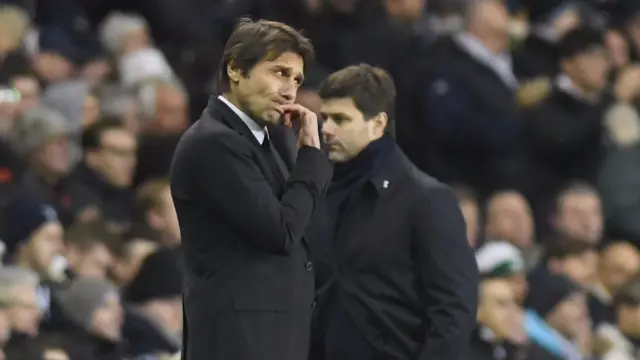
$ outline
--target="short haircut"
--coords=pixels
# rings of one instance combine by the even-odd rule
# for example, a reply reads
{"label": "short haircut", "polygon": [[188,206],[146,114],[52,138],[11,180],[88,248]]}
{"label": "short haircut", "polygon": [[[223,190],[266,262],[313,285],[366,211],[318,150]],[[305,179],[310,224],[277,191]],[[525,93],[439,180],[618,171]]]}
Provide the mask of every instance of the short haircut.
{"label": "short haircut", "polygon": [[100,221],[92,221],[90,222],[79,222],[73,225],[65,234],[65,243],[76,248],[80,251],[85,252],[91,250],[96,244],[103,244],[109,249],[111,249],[112,245],[121,241],[121,236],[118,234],[111,231]]}
{"label": "short haircut", "polygon": [[582,194],[599,196],[597,189],[593,186],[585,182],[577,181],[572,181],[560,190],[557,195],[556,200],[556,209],[560,210],[562,204],[566,196],[576,194]]}
{"label": "short haircut", "polygon": [[287,52],[294,52],[302,57],[306,68],[315,56],[313,47],[310,41],[299,32],[284,23],[273,21],[263,20],[253,21],[246,18],[240,19],[225,46],[215,82],[215,91],[220,94],[230,91],[230,80],[226,69],[230,63],[247,77],[255,65],[262,60],[272,60]]}
{"label": "short haircut", "polygon": [[112,130],[127,130],[122,119],[118,117],[105,117],[97,121],[84,130],[82,134],[82,146],[83,150],[96,150],[101,147],[102,135],[106,132]]}
{"label": "short haircut", "polygon": [[552,259],[565,259],[569,257],[578,256],[582,255],[588,252],[596,251],[595,246],[586,242],[564,237],[555,238],[551,245],[547,247],[544,258],[546,262]]}
{"label": "short haircut", "polygon": [[395,104],[396,90],[394,82],[390,74],[383,69],[366,64],[360,64],[347,67],[331,74],[320,86],[319,95],[323,100],[334,98],[351,98],[360,112],[362,112],[367,120],[381,113],[387,113],[388,119],[387,132],[392,132],[395,115]]}

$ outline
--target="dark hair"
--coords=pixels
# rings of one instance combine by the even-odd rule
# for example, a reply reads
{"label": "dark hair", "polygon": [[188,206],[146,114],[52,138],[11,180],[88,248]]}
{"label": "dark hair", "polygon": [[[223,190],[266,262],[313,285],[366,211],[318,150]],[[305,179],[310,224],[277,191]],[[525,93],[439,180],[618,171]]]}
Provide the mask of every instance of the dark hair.
{"label": "dark hair", "polygon": [[219,94],[230,91],[230,87],[227,66],[232,62],[234,67],[241,71],[243,76],[247,76],[255,65],[262,60],[272,60],[287,52],[294,52],[303,58],[305,69],[315,56],[311,42],[299,32],[284,23],[265,20],[254,21],[242,17],[238,22],[234,30],[226,43],[215,81],[215,91]]}
{"label": "dark hair", "polygon": [[559,212],[564,201],[567,196],[575,194],[584,195],[594,195],[599,197],[599,193],[595,187],[585,182],[579,181],[571,181],[564,187],[558,192],[556,199],[556,212]]}
{"label": "dark hair", "polygon": [[331,74],[323,83],[320,87],[319,95],[322,99],[341,98],[351,98],[358,109],[368,119],[384,112],[388,117],[388,121],[386,132],[393,132],[393,126],[395,114],[395,105],[396,89],[391,75],[384,70],[367,64],[360,64],[347,67]]}
{"label": "dark hair", "polygon": [[83,150],[97,150],[101,145],[101,139],[103,134],[109,130],[126,129],[126,128],[121,118],[117,117],[105,117],[88,126],[83,132],[81,141]]}
{"label": "dark hair", "polygon": [[618,308],[621,306],[626,306],[635,307],[640,306],[640,278],[637,274],[636,276],[623,285],[616,293],[613,298],[613,304],[614,308]]}
{"label": "dark hair", "polygon": [[559,238],[553,240],[555,240],[546,250],[544,258],[546,262],[552,259],[565,259],[569,257],[581,255],[591,251],[596,251],[595,246],[586,242],[577,240],[570,238],[561,237]]}
{"label": "dark hair", "polygon": [[79,251],[88,251],[98,244],[104,244],[107,248],[111,248],[112,244],[117,243],[121,241],[121,236],[111,231],[100,221],[92,221],[90,222],[78,222],[71,227],[65,234],[65,242],[69,245],[75,246]]}

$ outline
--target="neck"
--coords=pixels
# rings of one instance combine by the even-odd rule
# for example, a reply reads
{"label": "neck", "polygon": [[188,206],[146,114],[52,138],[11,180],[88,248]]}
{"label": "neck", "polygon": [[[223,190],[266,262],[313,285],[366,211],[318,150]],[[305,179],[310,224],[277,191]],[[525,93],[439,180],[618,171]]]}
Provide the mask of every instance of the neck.
{"label": "neck", "polygon": [[394,139],[389,135],[385,135],[378,139],[373,141],[356,156],[350,160],[342,163],[335,164],[334,169],[334,175],[333,179],[334,183],[341,182],[348,180],[357,180],[364,176],[370,175],[393,150],[395,145]]}

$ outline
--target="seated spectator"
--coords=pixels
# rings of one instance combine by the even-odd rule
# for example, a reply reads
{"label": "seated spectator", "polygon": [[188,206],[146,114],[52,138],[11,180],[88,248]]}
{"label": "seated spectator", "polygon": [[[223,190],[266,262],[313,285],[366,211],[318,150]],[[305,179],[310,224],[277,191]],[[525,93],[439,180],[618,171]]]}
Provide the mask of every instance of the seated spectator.
{"label": "seated spectator", "polygon": [[[77,342],[90,344],[94,351],[93,356],[97,359],[122,359],[123,347],[121,330],[123,322],[123,311],[118,290],[114,285],[104,279],[87,277],[81,277],[72,281],[68,287],[58,290],[54,295],[61,311],[56,316],[62,317],[58,323],[62,325],[68,322],[67,326],[74,326],[86,333],[77,332]],[[63,327],[59,330],[68,329]]]}
{"label": "seated spectator", "polygon": [[529,295],[526,302],[528,308],[532,309],[548,323],[554,331],[548,335],[556,336],[557,340],[564,344],[562,358],[582,358],[591,355],[591,323],[586,304],[586,298],[582,289],[563,275],[549,275],[536,278],[531,282]]}
{"label": "seated spectator", "polygon": [[172,249],[161,249],[147,256],[134,280],[125,288],[124,297],[130,306],[128,310],[123,333],[129,344],[128,355],[134,357],[146,355],[173,354],[180,350],[182,337],[183,324],[182,301],[182,275],[179,265],[178,251]]}
{"label": "seated spectator", "polygon": [[596,334],[600,340],[606,343],[606,349],[600,358],[603,360],[637,360],[640,353],[640,346],[638,342],[640,338],[640,278],[636,277],[621,287],[619,291],[615,296],[613,302],[613,307],[615,315],[614,322],[601,324],[596,330]]}
{"label": "seated spectator", "polygon": [[168,179],[154,179],[147,182],[138,188],[136,199],[136,225],[142,228],[147,228],[148,238],[157,241],[165,246],[173,247],[180,244],[180,229],[170,190]]}
{"label": "seated spectator", "polygon": [[25,112],[17,121],[11,137],[11,144],[30,167],[24,177],[22,186],[25,191],[35,194],[44,201],[54,206],[59,214],[63,224],[69,225],[87,208],[94,204],[96,200],[92,193],[68,177],[69,173],[80,157],[80,150],[72,140],[75,135],[69,121],[53,109],[43,106],[38,106]]}
{"label": "seated spectator", "polygon": [[527,195],[533,202],[533,207],[538,219],[544,219],[552,209],[554,200],[558,193],[573,181],[580,181],[589,184],[595,184],[598,172],[598,162],[603,153],[602,140],[603,132],[602,123],[606,109],[610,106],[612,99],[606,92],[610,67],[600,32],[594,29],[584,28],[576,28],[565,35],[558,47],[560,54],[560,74],[552,79],[546,95],[522,109],[525,123],[525,133],[530,176]]}
{"label": "seated spectator", "polygon": [[569,239],[561,238],[547,248],[543,260],[530,276],[530,280],[536,278],[544,278],[550,274],[561,274],[585,289],[589,289],[597,282],[597,276],[598,256],[595,247],[586,243]]}
{"label": "seated spectator", "polygon": [[113,265],[113,257],[110,250],[111,246],[108,244],[120,241],[119,236],[108,231],[102,223],[98,221],[87,223],[77,223],[68,230],[65,235],[66,251],[65,257],[68,263],[68,271],[72,277],[78,276],[85,277],[106,278]]}
{"label": "seated spectator", "polygon": [[6,213],[7,217],[5,221],[6,227],[5,235],[3,239],[5,247],[5,257],[8,261],[21,267],[35,272],[45,281],[59,282],[64,279],[63,273],[66,262],[63,257],[64,245],[63,239],[64,231],[55,211],[52,207],[42,203],[32,196],[27,194],[16,198],[9,206]]}
{"label": "seated spectator", "polygon": [[158,249],[158,243],[151,240],[140,238],[131,238],[124,241],[111,244],[111,252],[114,256],[113,261],[113,265],[110,272],[110,278],[120,287],[126,287],[134,278],[137,274],[142,263],[148,255],[154,252]]}
{"label": "seated spectator", "polygon": [[556,202],[556,209],[552,219],[552,224],[556,232],[561,235],[567,237],[593,245],[597,245],[602,241],[604,229],[604,220],[602,212],[602,205],[597,191],[592,187],[583,183],[572,183],[559,193]]}
{"label": "seated spectator", "polygon": [[522,313],[513,296],[512,289],[506,280],[496,278],[487,278],[480,283],[480,295],[478,307],[478,329],[473,333],[470,346],[467,353],[462,358],[466,360],[501,358],[507,358],[513,354],[508,354],[508,342],[513,341],[523,343],[526,337],[522,324]]}
{"label": "seated spectator", "polygon": [[636,248],[628,243],[619,241],[610,244],[600,251],[598,266],[598,281],[591,290],[588,299],[589,312],[595,327],[604,322],[611,323],[615,322],[612,302],[615,295],[621,287],[635,276],[640,270],[640,254]]}
{"label": "seated spectator", "polygon": [[[39,279],[36,273],[29,270],[17,267],[4,267],[0,269],[0,293],[9,305],[5,309],[8,319],[10,333],[3,330],[3,343],[7,343],[4,348],[8,353],[10,349],[21,349],[28,346],[35,337],[38,336],[40,323],[43,314],[38,296],[38,287]],[[9,334],[10,334],[8,343],[6,341]]]}
{"label": "seated spectator", "polygon": [[73,173],[74,180],[79,182],[93,193],[95,197],[99,199],[101,217],[106,221],[123,230],[127,230],[131,225],[134,194],[129,188],[133,180],[136,161],[137,141],[135,135],[125,128],[120,119],[109,118],[102,119],[88,127],[84,132],[82,138],[82,146],[85,153],[83,161]]}
{"label": "seated spectator", "polygon": [[517,247],[522,253],[525,258],[527,269],[531,268],[538,260],[540,256],[540,251],[534,242],[534,228],[532,212],[527,199],[518,192],[514,191],[501,191],[491,195],[487,201],[487,205],[485,227],[485,239],[488,241],[506,241]]}

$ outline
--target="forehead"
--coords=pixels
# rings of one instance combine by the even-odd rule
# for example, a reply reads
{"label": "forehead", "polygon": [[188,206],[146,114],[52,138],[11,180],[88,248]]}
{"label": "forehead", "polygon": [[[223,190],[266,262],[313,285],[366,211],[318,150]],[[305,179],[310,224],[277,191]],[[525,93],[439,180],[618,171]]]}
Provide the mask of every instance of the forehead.
{"label": "forehead", "polygon": [[354,115],[361,114],[357,107],[352,98],[331,98],[329,99],[323,99],[321,106],[321,113],[327,115],[339,114]]}
{"label": "forehead", "polygon": [[561,198],[561,204],[565,206],[588,203],[589,204],[598,204],[599,200],[595,193],[588,191],[583,191],[579,192],[569,192],[564,194]]}
{"label": "forehead", "polygon": [[274,58],[271,56],[267,56],[266,59],[261,61],[256,64],[256,68],[263,67],[281,67],[286,68],[292,71],[297,75],[299,74],[303,74],[304,70],[304,62],[303,58],[299,54],[292,52],[286,52]]}
{"label": "forehead", "polygon": [[499,300],[509,300],[512,296],[512,292],[511,288],[507,282],[503,280],[489,280],[484,282],[481,294],[484,299]]}
{"label": "forehead", "polygon": [[103,132],[101,137],[101,141],[106,144],[119,143],[125,142],[130,143],[135,142],[135,137],[128,130],[122,129],[110,129]]}

